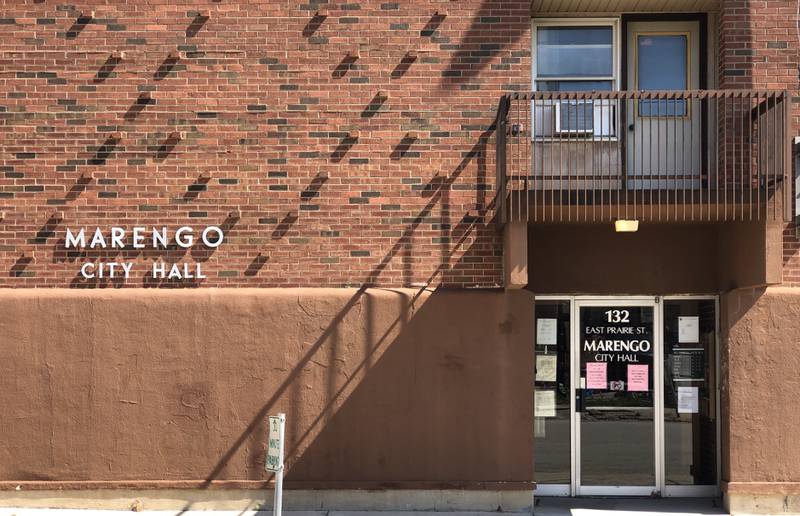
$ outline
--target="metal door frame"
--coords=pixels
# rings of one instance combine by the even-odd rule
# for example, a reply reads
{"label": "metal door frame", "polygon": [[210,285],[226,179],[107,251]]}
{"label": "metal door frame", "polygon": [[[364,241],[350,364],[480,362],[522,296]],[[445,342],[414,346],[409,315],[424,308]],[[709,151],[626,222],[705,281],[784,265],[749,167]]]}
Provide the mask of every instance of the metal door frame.
{"label": "metal door frame", "polygon": [[573,394],[573,405],[577,390],[580,386],[580,329],[580,307],[606,307],[623,306],[650,307],[653,311],[653,425],[654,438],[652,445],[654,460],[654,484],[646,486],[581,486],[581,413],[573,410],[573,426],[575,427],[574,456],[573,496],[640,496],[659,495],[663,480],[663,426],[658,424],[663,418],[663,354],[661,320],[658,298],[653,296],[605,297],[582,297],[575,298],[574,309],[576,321],[571,337],[571,349],[573,356],[571,367],[573,374],[571,379]]}
{"label": "metal door frame", "polygon": [[[535,296],[535,301],[568,301],[570,309],[570,386],[572,393],[570,399],[570,484],[548,484],[536,485],[535,496],[558,496],[607,495],[630,496],[655,494],[665,497],[700,497],[719,496],[721,481],[720,360],[720,304],[718,295],[685,295],[677,294],[666,296],[636,296],[614,295],[599,296],[549,295]],[[576,411],[575,392],[579,384],[579,338],[578,334],[579,306],[614,306],[654,306],[654,419],[655,472],[656,486],[590,486],[579,490],[579,415]],[[717,484],[708,486],[680,485],[665,485],[665,450],[664,391],[663,302],[668,300],[713,300],[715,304],[715,351],[713,359],[715,364],[716,424],[716,456]]]}
{"label": "metal door frame", "polygon": [[[666,485],[666,478],[660,494],[665,497],[717,497],[721,495],[721,476],[722,472],[721,441],[721,398],[720,375],[720,304],[719,295],[670,295],[661,297],[660,309],[663,320],[663,302],[681,300],[714,301],[715,307],[715,345],[714,356],[708,358],[714,361],[715,373],[715,383],[713,387],[716,397],[715,412],[716,424],[715,432],[716,448],[715,452],[716,460],[716,485]],[[665,423],[662,411],[662,418],[660,422],[662,429],[662,436],[665,435]],[[663,390],[661,402],[663,411]],[[662,455],[666,452],[664,445]],[[663,323],[661,329],[663,333]]]}

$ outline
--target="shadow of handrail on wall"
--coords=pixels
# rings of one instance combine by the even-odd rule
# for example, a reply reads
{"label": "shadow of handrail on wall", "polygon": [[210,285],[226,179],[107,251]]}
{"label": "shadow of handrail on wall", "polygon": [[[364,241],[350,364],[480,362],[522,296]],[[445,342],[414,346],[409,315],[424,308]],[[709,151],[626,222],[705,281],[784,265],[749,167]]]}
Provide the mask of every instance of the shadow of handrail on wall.
{"label": "shadow of handrail on wall", "polygon": [[[522,16],[509,9],[508,0],[484,0],[477,11],[473,13],[469,28],[457,43],[457,50],[453,53],[440,81],[440,88],[447,90],[452,89],[478,76],[492,61],[497,55],[520,40],[530,29],[530,16]],[[526,5],[530,11],[529,3],[519,4]],[[499,14],[506,12],[510,14]]]}
{"label": "shadow of handrail on wall", "polygon": [[[250,420],[248,424],[221,457],[202,483],[201,488],[209,488],[225,469],[229,462],[245,443],[261,436],[263,442],[265,418],[309,365],[326,342],[336,340],[339,326],[353,309],[359,305],[368,288],[376,284],[380,276],[399,253],[408,253],[412,236],[419,226],[428,218],[434,207],[444,199],[452,186],[471,162],[480,158],[492,129],[483,134],[471,150],[467,152],[452,172],[448,174],[431,194],[426,204],[416,215],[390,249],[366,277],[356,292],[331,319],[317,339],[296,363],[281,384]],[[452,268],[450,259],[472,234],[478,224],[483,222],[483,216],[472,219],[462,219],[459,228],[460,237],[450,248],[450,256],[443,256],[438,266],[414,293],[404,301],[400,315],[393,320],[382,334],[374,339],[374,343],[343,384],[337,389],[331,392],[326,404],[287,451],[287,463],[291,464],[298,452],[320,424],[332,415],[338,401],[355,387],[355,380],[365,375],[376,353],[387,344],[388,337],[397,331],[415,308],[415,304],[436,278]],[[247,464],[263,463],[263,449],[257,441],[250,448]],[[188,503],[181,512],[189,511],[194,504]],[[483,209],[492,209],[493,202]],[[485,164],[478,162],[479,167]]]}

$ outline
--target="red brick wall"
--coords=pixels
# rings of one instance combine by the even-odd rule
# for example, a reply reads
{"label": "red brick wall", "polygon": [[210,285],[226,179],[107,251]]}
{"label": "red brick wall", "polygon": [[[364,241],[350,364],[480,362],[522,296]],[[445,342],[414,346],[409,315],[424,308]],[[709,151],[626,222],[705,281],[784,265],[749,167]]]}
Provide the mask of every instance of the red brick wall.
{"label": "red brick wall", "polygon": [[[433,284],[493,286],[502,282],[501,241],[492,224],[494,163],[491,125],[499,95],[528,87],[530,72],[529,2],[522,0],[435,1],[357,0],[326,5],[248,1],[169,2],[160,0],[74,4],[4,0],[0,2],[0,223],[0,286],[273,286],[410,285],[431,280]],[[226,243],[212,251],[198,244],[191,248],[66,251],[64,243],[65,228],[166,227],[221,225],[226,231]],[[165,282],[150,279],[153,260],[201,265],[208,279]],[[84,261],[135,262],[129,280],[85,280],[78,272]]]}
{"label": "red brick wall", "polygon": [[[794,0],[768,0],[764,1],[722,0],[720,16],[720,84],[722,88],[788,89],[796,96],[798,92],[798,75],[800,71],[798,21],[797,17],[798,3]],[[800,286],[800,241],[795,237],[795,224],[789,224],[784,231],[784,283],[789,286]],[[794,128],[800,127],[800,110],[796,107],[793,111]]]}

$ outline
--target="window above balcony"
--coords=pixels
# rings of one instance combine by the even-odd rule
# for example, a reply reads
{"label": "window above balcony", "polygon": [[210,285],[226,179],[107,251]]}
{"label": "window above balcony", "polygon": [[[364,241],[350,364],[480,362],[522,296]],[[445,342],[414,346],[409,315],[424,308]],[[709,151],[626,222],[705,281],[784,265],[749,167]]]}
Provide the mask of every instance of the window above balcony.
{"label": "window above balcony", "polygon": [[612,19],[580,19],[578,20],[543,20],[534,22],[534,83],[536,91],[608,91],[617,88],[618,78],[618,64],[617,21]]}

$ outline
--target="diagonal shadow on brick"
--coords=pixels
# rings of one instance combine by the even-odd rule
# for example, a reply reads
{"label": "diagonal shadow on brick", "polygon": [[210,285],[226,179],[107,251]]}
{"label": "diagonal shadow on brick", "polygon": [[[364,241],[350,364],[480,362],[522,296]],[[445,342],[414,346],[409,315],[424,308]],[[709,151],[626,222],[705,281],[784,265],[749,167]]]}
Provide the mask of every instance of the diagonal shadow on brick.
{"label": "diagonal shadow on brick", "polygon": [[118,141],[113,137],[108,137],[95,151],[94,155],[87,161],[87,164],[92,165],[105,165],[110,155],[115,151]]}
{"label": "diagonal shadow on brick", "polygon": [[341,140],[336,149],[332,153],[330,157],[332,162],[337,163],[341,162],[342,160],[349,151],[357,142],[358,138],[347,136]]}
{"label": "diagonal shadow on brick", "polygon": [[74,185],[70,189],[67,193],[65,197],[65,201],[72,201],[78,198],[83,192],[87,190],[89,183],[91,183],[92,179],[90,176],[80,176]]}
{"label": "diagonal shadow on brick", "polygon": [[28,240],[28,244],[46,244],[48,238],[54,237],[56,228],[60,225],[63,219],[59,214],[53,214],[48,219],[39,229],[33,238]]}
{"label": "diagonal shadow on brick", "polygon": [[308,201],[319,196],[319,191],[328,179],[327,175],[322,173],[318,173],[300,194],[301,201]]}
{"label": "diagonal shadow on brick", "polygon": [[387,97],[383,96],[379,93],[372,98],[368,104],[361,113],[361,118],[372,118],[379,112],[386,101]]}
{"label": "diagonal shadow on brick", "polygon": [[337,79],[342,77],[347,74],[350,70],[355,68],[355,64],[358,59],[358,57],[347,54],[337,66],[332,73],[332,77]]}
{"label": "diagonal shadow on brick", "polygon": [[419,152],[413,152],[410,150],[417,138],[407,135],[406,135],[397,145],[394,149],[390,155],[390,159],[396,161],[401,159],[405,157],[419,157]]}
{"label": "diagonal shadow on brick", "polygon": [[[471,15],[470,26],[453,45],[456,50],[450,54],[449,62],[440,79],[439,88],[446,90],[453,89],[473,79],[492,63],[495,58],[507,48],[514,48],[518,42],[530,31],[530,20],[515,15],[503,14],[498,15],[498,0],[482,0],[479,9]],[[469,63],[468,68],[463,65]]]}
{"label": "diagonal shadow on brick", "polygon": [[284,217],[278,224],[270,237],[274,240],[282,239],[286,234],[297,221],[299,216],[292,212],[288,212]]}
{"label": "diagonal shadow on brick", "polygon": [[315,14],[309,21],[304,28],[302,32],[303,36],[308,38],[312,36],[320,27],[327,17],[319,14]]}
{"label": "diagonal shadow on brick", "polygon": [[173,134],[170,134],[167,138],[159,147],[155,149],[155,153],[154,160],[159,163],[163,162],[173,151],[176,146],[181,139]]}
{"label": "diagonal shadow on brick", "polygon": [[95,76],[92,80],[93,83],[98,84],[103,82],[111,76],[116,66],[120,63],[121,59],[113,56],[109,56],[105,62],[101,66],[98,70]]}
{"label": "diagonal shadow on brick", "polygon": [[22,256],[17,259],[10,269],[9,272],[9,276],[14,277],[18,277],[22,276],[25,271],[30,264],[33,260],[33,258],[28,256]]}
{"label": "diagonal shadow on brick", "polygon": [[64,37],[69,40],[77,38],[78,36],[92,20],[91,16],[87,16],[81,13],[76,20],[72,25],[67,31]]}
{"label": "diagonal shadow on brick", "polygon": [[209,19],[209,17],[198,14],[187,28],[185,33],[186,37],[193,37],[201,30],[204,25]]}
{"label": "diagonal shadow on brick", "polygon": [[244,273],[244,275],[249,277],[256,276],[267,262],[269,261],[269,257],[259,253],[248,266]]}
{"label": "diagonal shadow on brick", "polygon": [[411,66],[417,59],[416,55],[414,55],[409,52],[404,55],[402,59],[391,73],[390,75],[392,79],[398,79],[404,76],[407,72]]}
{"label": "diagonal shadow on brick", "polygon": [[161,64],[153,76],[154,80],[158,81],[162,80],[168,76],[175,69],[178,62],[180,58],[174,55],[169,55]]}
{"label": "diagonal shadow on brick", "polygon": [[136,119],[139,115],[145,108],[148,105],[156,103],[156,100],[150,97],[150,94],[145,92],[140,94],[124,115],[124,119],[128,121],[132,121]]}
{"label": "diagonal shadow on brick", "polygon": [[420,36],[425,37],[429,37],[434,36],[439,27],[446,17],[446,15],[437,12],[431,17],[424,28],[420,32]]}

